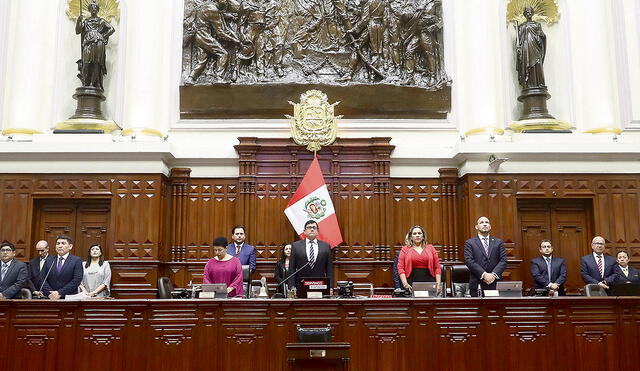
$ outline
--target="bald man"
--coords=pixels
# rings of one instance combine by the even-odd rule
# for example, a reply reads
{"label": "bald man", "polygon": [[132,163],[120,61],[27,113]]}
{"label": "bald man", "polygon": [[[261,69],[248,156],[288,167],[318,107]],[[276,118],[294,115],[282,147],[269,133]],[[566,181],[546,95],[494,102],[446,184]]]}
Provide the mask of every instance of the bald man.
{"label": "bald man", "polygon": [[617,263],[615,258],[609,255],[605,254],[605,239],[601,236],[597,236],[593,238],[591,245],[592,249],[592,253],[581,258],[580,272],[585,284],[597,284],[607,290],[611,284],[616,280],[617,274],[616,276],[615,266]]}
{"label": "bald man", "polygon": [[46,275],[48,268],[52,266],[55,260],[53,256],[49,254],[49,246],[46,240],[41,240],[36,243],[35,249],[38,256],[29,261],[28,271],[29,275],[28,285],[34,296],[39,296],[39,291],[42,286],[44,278]]}
{"label": "bald man", "polygon": [[478,219],[475,228],[478,234],[464,242],[464,260],[470,272],[469,279],[469,288],[471,296],[478,296],[478,286],[483,290],[495,290],[497,285],[497,281],[502,279],[502,275],[507,266],[507,256],[503,241],[490,235],[491,227],[490,221],[487,217],[483,216]]}

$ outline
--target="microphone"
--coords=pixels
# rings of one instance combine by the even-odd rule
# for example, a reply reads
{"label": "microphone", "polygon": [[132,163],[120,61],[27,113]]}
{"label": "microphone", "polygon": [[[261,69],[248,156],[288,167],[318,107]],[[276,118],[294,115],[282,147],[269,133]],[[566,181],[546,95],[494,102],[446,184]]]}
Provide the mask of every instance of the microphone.
{"label": "microphone", "polygon": [[[39,298],[47,298],[42,294],[42,290],[45,283],[47,279],[49,274],[50,274],[51,270],[54,265],[54,263],[52,262],[47,273],[44,278],[40,288],[40,289],[37,291],[41,293],[41,297],[40,295]],[[53,260],[55,263],[55,258]],[[45,266],[46,264],[46,259],[45,261]]]}
{"label": "microphone", "polygon": [[[287,282],[290,278],[294,276],[299,272],[306,267],[310,265],[310,261],[307,261],[304,265],[299,268],[294,272],[288,276],[281,282],[277,285],[276,290],[277,291],[281,285],[282,285]],[[276,296],[282,295],[281,293],[277,293],[272,297],[275,298],[276,298]]]}

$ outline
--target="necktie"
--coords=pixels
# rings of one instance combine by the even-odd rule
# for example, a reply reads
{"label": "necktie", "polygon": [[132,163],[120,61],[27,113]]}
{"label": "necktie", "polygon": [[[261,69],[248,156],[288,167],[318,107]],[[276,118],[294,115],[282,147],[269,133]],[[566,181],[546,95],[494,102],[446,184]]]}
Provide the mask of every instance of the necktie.
{"label": "necktie", "polygon": [[482,237],[482,242],[484,249],[486,255],[488,256],[489,249],[488,238],[486,237]]}
{"label": "necktie", "polygon": [[315,250],[314,244],[315,246],[315,241],[310,241],[309,258],[309,262],[312,269],[315,263],[315,253],[314,248]]}
{"label": "necktie", "polygon": [[605,277],[604,276],[603,269],[602,255],[598,255],[598,263],[597,261],[598,268],[601,278]]}
{"label": "necktie", "polygon": [[1,275],[0,280],[4,280],[4,278],[7,272],[8,268],[8,263],[3,262],[1,271]]}
{"label": "necktie", "polygon": [[551,258],[547,257],[544,259],[546,260],[548,275],[549,282],[551,282]]}
{"label": "necktie", "polygon": [[63,257],[59,257],[59,259],[57,264],[57,268],[58,274],[61,270],[63,265],[63,263],[64,258]]}
{"label": "necktie", "polygon": [[628,267],[624,268],[622,268],[623,274],[624,272],[625,277],[628,277]]}
{"label": "necktie", "polygon": [[241,246],[237,245],[236,246],[236,256],[238,256],[241,248]]}

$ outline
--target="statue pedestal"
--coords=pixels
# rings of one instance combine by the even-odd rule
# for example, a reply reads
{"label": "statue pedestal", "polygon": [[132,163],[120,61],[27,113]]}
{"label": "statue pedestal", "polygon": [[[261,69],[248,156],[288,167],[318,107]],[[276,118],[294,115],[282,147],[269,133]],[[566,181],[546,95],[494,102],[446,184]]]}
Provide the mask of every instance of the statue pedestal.
{"label": "statue pedestal", "polygon": [[518,121],[510,124],[509,128],[516,132],[529,133],[571,133],[571,124],[555,119],[548,111],[546,101],[551,97],[545,86],[540,87],[523,89],[521,94],[517,99],[523,103],[522,111]]}
{"label": "statue pedestal", "polygon": [[76,88],[76,92],[72,97],[77,100],[77,108],[73,116],[68,119],[57,124],[53,133],[67,133],[75,131],[81,133],[108,133],[112,131],[121,129],[113,120],[106,120],[101,110],[101,104],[105,99],[102,89],[91,87],[83,87]]}
{"label": "statue pedestal", "polygon": [[538,87],[536,88],[531,88],[523,89],[521,94],[518,98],[518,101],[524,103],[519,121],[523,120],[546,119],[556,119],[548,113],[546,101],[551,97],[546,87]]}

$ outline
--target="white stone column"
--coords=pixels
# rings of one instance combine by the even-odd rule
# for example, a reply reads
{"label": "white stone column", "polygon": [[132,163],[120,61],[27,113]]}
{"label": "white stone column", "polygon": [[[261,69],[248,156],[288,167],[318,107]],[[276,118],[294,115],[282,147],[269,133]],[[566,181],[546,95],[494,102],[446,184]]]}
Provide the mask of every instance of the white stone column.
{"label": "white stone column", "polygon": [[58,1],[24,0],[4,0],[0,6],[0,17],[4,18],[5,23],[0,32],[2,50],[0,56],[4,61],[0,66],[4,68],[0,75],[1,80],[0,89],[0,121],[4,135],[25,135],[48,132],[52,120],[53,110],[53,94],[55,63],[52,62],[56,53],[57,26],[59,6]]}
{"label": "white stone column", "polygon": [[612,2],[599,0],[567,0],[563,15],[570,26],[570,36],[571,60],[573,79],[572,96],[576,114],[576,120],[575,125],[578,132],[601,127],[619,127],[621,122],[618,101],[618,84],[615,63],[615,40],[613,32]]}
{"label": "white stone column", "polygon": [[466,0],[464,1],[452,1],[455,44],[455,67],[453,75],[453,109],[460,132],[464,133],[471,129],[486,127],[504,128],[506,121],[504,79],[503,71],[505,64],[502,51],[504,35],[507,31],[505,24],[505,3],[501,0]]}
{"label": "white stone column", "polygon": [[[123,100],[122,136],[148,136],[162,138],[167,131],[173,110],[172,105],[177,103],[172,100],[172,84],[176,83],[172,69],[173,46],[176,27],[176,17],[182,17],[182,3],[170,0],[136,0],[138,1],[122,2],[120,6],[126,6],[126,13],[122,20],[125,24],[122,28],[126,30],[125,40],[125,56]],[[179,9],[176,3],[180,4]]]}

